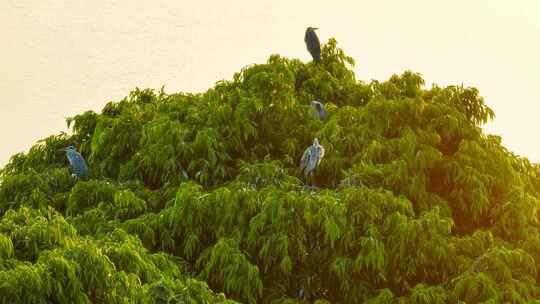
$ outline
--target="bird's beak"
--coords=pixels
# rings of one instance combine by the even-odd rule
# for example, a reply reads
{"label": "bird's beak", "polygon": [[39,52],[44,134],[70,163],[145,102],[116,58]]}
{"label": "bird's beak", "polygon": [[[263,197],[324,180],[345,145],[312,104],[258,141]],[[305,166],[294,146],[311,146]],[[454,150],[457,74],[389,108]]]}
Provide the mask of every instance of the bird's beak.
{"label": "bird's beak", "polygon": [[320,28],[313,28],[313,30],[318,30]]}

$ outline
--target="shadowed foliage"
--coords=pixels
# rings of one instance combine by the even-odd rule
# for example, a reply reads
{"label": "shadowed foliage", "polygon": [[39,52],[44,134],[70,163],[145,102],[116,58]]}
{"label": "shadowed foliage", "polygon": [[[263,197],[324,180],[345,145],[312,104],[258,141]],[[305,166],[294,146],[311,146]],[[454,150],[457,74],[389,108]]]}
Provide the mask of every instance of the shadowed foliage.
{"label": "shadowed foliage", "polygon": [[[529,303],[540,298],[539,167],[503,148],[500,137],[485,135],[480,127],[494,116],[475,88],[459,86],[425,88],[421,75],[408,71],[384,81],[359,82],[350,67],[355,63],[331,40],[322,46],[320,63],[306,63],[272,54],[267,63],[251,65],[205,92],[194,94],[135,89],[124,100],[108,103],[100,113],[86,112],[67,119],[74,133],[47,137],[26,152],[15,155],[0,173],[0,303],[264,303]],[[299,166],[300,156],[316,137],[327,151],[314,176],[318,189],[307,188]],[[78,180],[71,175],[62,149],[73,144],[88,162],[90,180]],[[313,116],[310,101],[324,100],[327,116],[323,121]]]}

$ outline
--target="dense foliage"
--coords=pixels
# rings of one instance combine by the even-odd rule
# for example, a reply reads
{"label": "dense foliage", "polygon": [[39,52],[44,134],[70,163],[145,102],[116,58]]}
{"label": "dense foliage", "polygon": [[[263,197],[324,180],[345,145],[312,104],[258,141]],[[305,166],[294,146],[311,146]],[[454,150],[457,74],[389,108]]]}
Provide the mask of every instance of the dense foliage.
{"label": "dense foliage", "polygon": [[[355,63],[331,40],[323,47],[321,63],[307,63],[274,55],[264,64],[251,65],[202,94],[173,94],[137,89],[121,102],[107,104],[100,115],[90,111],[67,119],[74,133],[48,137],[23,154],[16,154],[0,173],[0,303],[299,303],[526,303],[540,298],[539,168],[505,150],[498,137],[484,135],[480,126],[494,116],[475,89],[458,86],[424,88],[424,79],[409,71],[383,82],[366,83],[356,80],[350,66]],[[300,155],[316,136],[327,151],[314,179],[318,189],[305,187],[299,164]],[[81,182],[72,176],[62,148],[74,144],[89,162],[90,180]],[[314,117],[308,104],[315,99],[323,101],[330,116],[322,122]]]}

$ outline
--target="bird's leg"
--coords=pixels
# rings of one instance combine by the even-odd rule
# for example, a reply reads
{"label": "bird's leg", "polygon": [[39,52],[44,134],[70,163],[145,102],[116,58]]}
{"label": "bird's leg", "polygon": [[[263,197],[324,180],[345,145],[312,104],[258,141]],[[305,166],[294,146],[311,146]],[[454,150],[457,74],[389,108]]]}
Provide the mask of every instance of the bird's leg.
{"label": "bird's leg", "polygon": [[305,188],[309,188],[307,189],[311,188],[309,174],[306,178],[305,183]]}
{"label": "bird's leg", "polygon": [[310,189],[312,192],[312,194],[316,193],[313,191],[319,189],[315,184],[315,178],[313,174],[310,174],[308,177],[308,181],[307,179],[308,185],[306,187]]}
{"label": "bird's leg", "polygon": [[316,190],[321,189],[316,185],[315,181],[316,183],[316,177],[314,173],[313,173],[311,177],[312,179],[312,183],[311,188],[314,190]]}
{"label": "bird's leg", "polygon": [[305,188],[309,189],[313,189],[312,182],[312,175],[310,174],[309,173],[306,177],[305,184]]}

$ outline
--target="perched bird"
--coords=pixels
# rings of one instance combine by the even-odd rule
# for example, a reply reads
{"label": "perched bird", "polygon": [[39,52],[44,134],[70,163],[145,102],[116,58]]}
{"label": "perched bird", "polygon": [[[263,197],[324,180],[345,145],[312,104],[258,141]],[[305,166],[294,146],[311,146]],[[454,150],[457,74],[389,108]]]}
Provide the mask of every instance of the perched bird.
{"label": "perched bird", "polygon": [[322,158],[324,157],[325,151],[324,147],[320,145],[317,138],[315,138],[313,144],[306,149],[303,154],[301,160],[300,164],[300,168],[303,172],[306,179],[313,178],[314,172],[316,168],[320,163]]}
{"label": "perched bird", "polygon": [[315,101],[311,101],[311,106],[315,111],[314,113],[317,118],[321,120],[322,120],[326,119],[327,115],[327,113],[325,110],[324,106],[321,102],[314,100]]}
{"label": "perched bird", "polygon": [[85,180],[88,179],[89,170],[85,161],[81,154],[78,152],[76,150],[73,146],[70,146],[65,149],[66,155],[71,166],[73,171],[77,177],[77,178],[81,180]]}
{"label": "perched bird", "polygon": [[319,28],[308,27],[306,30],[305,35],[305,39],[304,39],[308,50],[312,56],[314,61],[316,62],[320,62],[320,55],[321,51],[320,46],[320,42],[315,31]]}

